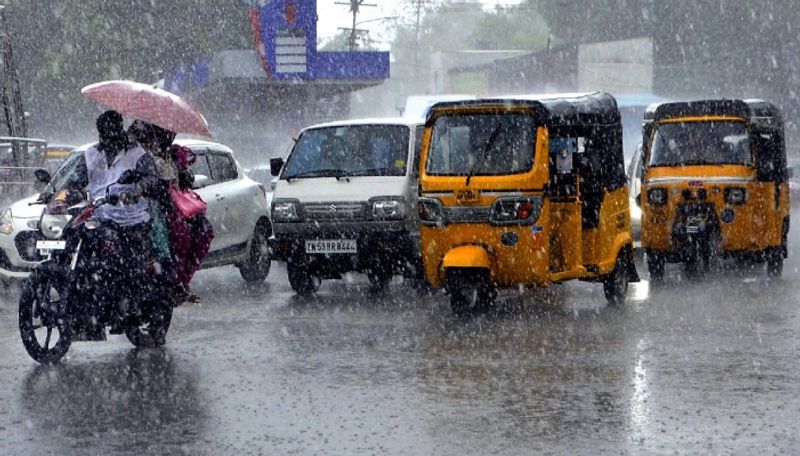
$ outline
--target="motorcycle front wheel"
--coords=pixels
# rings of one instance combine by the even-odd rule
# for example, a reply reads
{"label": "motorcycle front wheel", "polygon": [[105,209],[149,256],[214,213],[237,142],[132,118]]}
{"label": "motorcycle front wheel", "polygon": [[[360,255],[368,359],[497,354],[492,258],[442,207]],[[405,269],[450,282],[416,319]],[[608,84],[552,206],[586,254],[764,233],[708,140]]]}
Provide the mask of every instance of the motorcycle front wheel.
{"label": "motorcycle front wheel", "polygon": [[125,333],[130,342],[136,347],[141,348],[151,348],[163,346],[166,342],[166,336],[171,323],[173,311],[173,307],[171,303],[159,302],[155,302],[144,305],[142,321],[126,326]]}
{"label": "motorcycle front wheel", "polygon": [[67,352],[71,344],[72,335],[68,317],[65,312],[67,308],[66,299],[68,286],[65,278],[53,270],[47,264],[43,264],[32,272],[24,286],[19,303],[19,328],[22,341],[26,350],[31,357],[38,362],[47,364],[59,361]]}

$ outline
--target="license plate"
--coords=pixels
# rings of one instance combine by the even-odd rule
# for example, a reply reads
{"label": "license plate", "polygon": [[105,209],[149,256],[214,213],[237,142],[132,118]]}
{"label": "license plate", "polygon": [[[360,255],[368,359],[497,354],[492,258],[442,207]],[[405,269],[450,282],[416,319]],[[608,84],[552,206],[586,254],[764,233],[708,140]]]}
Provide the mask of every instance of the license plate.
{"label": "license plate", "polygon": [[357,253],[357,244],[355,239],[333,239],[331,240],[307,240],[305,243],[305,249],[307,254],[353,254]]}
{"label": "license plate", "polygon": [[38,250],[39,254],[45,256],[50,254],[51,252],[56,251],[64,250],[66,247],[66,240],[37,240],[36,243],[36,249]]}

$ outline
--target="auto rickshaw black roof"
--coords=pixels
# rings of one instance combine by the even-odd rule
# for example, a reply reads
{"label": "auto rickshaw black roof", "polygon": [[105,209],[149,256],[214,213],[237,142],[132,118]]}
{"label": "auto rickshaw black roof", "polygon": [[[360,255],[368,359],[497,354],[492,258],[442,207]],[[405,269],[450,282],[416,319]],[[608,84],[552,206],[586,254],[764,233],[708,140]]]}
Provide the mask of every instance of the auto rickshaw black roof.
{"label": "auto rickshaw black roof", "polygon": [[502,97],[441,102],[432,105],[426,116],[426,126],[431,125],[434,119],[434,113],[435,109],[481,106],[489,104],[505,105],[510,108],[517,107],[529,107],[533,109],[538,121],[549,126],[572,125],[608,125],[619,124],[621,120],[615,99],[611,95],[601,92],[573,94],[518,95]]}
{"label": "auto rickshaw black roof", "polygon": [[782,124],[781,114],[778,108],[771,103],[760,99],[712,99],[681,102],[672,102],[658,103],[648,106],[644,114],[644,121],[647,122],[695,116],[730,116],[741,117],[751,122],[770,123]]}

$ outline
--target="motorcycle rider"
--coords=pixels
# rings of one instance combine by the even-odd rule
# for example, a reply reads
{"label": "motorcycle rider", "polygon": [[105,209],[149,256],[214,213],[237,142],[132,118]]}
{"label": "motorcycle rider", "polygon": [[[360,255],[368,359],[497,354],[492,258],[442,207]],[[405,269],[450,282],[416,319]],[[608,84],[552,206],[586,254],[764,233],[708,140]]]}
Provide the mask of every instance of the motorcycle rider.
{"label": "motorcycle rider", "polygon": [[[136,304],[136,297],[149,283],[146,276],[149,255],[150,237],[150,217],[148,197],[156,187],[157,174],[153,158],[137,143],[131,140],[124,128],[122,115],[116,111],[110,110],[101,114],[97,119],[98,142],[86,150],[83,161],[78,164],[73,185],[78,188],[87,189],[90,199],[106,196],[106,191],[119,196],[120,203],[100,206],[93,215],[99,220],[113,222],[120,240],[120,259],[109,259],[119,271],[114,271],[115,289],[120,291],[126,299],[114,300],[120,303],[114,311],[115,323],[112,327],[112,333],[121,332],[124,328],[123,316],[129,313],[128,306]],[[135,184],[117,184],[118,179],[127,171],[136,171],[139,177]]]}

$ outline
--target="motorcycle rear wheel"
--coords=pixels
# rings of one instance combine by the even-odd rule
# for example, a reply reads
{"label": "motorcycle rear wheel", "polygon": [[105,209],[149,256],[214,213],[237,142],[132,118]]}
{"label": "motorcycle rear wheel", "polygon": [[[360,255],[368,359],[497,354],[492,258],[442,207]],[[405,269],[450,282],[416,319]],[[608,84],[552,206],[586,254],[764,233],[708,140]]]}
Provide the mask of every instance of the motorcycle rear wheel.
{"label": "motorcycle rear wheel", "polygon": [[126,326],[125,333],[130,342],[137,348],[153,348],[163,346],[166,342],[166,336],[171,323],[173,311],[172,305],[168,303],[159,302],[148,305],[149,309],[145,309],[143,321]]}
{"label": "motorcycle rear wheel", "polygon": [[67,353],[72,341],[72,333],[68,317],[61,312],[67,305],[62,301],[66,299],[67,291],[66,280],[44,267],[40,267],[33,271],[24,286],[19,303],[19,327],[21,339],[26,350],[31,357],[38,362],[48,364],[57,362]]}

